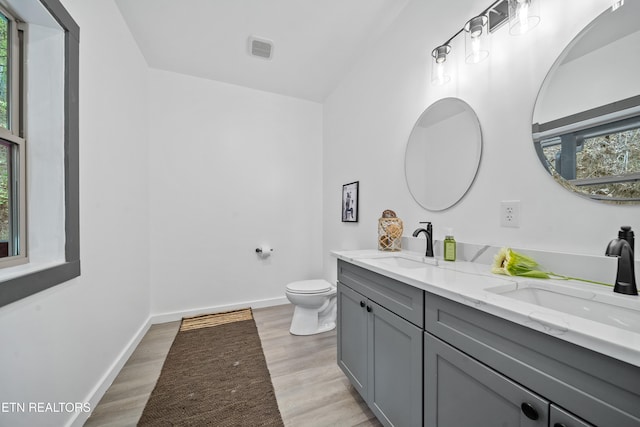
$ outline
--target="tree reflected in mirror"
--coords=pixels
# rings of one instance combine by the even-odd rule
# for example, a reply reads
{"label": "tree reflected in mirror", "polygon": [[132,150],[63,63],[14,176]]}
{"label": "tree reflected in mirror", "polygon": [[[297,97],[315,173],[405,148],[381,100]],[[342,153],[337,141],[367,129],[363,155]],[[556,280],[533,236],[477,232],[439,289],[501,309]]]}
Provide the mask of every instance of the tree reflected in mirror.
{"label": "tree reflected in mirror", "polygon": [[[571,189],[589,196],[614,200],[623,199],[640,199],[640,147],[640,128],[582,139],[575,149],[575,171],[563,171],[562,164],[562,144],[560,136],[541,141],[542,150],[549,167],[554,169],[553,177],[557,180],[567,181]],[[563,176],[570,176],[566,180]],[[575,173],[575,178],[570,177]]]}
{"label": "tree reflected in mirror", "polygon": [[532,138],[539,159],[558,184],[578,194],[595,200],[617,203],[640,203],[640,82],[637,72],[640,66],[640,55],[636,55],[640,41],[640,0],[626,2],[614,11],[609,7],[584,28],[568,45],[558,57],[541,86],[533,111]]}

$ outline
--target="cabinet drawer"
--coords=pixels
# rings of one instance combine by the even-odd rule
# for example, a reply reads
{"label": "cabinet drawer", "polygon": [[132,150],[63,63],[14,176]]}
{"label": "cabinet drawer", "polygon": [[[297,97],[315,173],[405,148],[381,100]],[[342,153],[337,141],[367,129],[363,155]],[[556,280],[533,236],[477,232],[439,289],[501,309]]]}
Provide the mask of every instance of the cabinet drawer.
{"label": "cabinet drawer", "polygon": [[475,309],[432,294],[426,293],[425,298],[425,329],[429,332],[516,382],[521,384],[587,421],[597,426],[636,427],[640,426],[640,368],[634,366]]}
{"label": "cabinet drawer", "polygon": [[425,371],[425,396],[424,427],[471,426],[548,427],[549,402],[491,369],[429,334],[424,332]]}
{"label": "cabinet drawer", "polygon": [[549,426],[552,427],[594,427],[594,426],[584,421],[579,419],[573,415],[558,407],[552,404],[550,407],[550,417]]}
{"label": "cabinet drawer", "polygon": [[424,291],[406,284],[338,259],[338,280],[366,297],[419,327],[422,328],[424,324]]}

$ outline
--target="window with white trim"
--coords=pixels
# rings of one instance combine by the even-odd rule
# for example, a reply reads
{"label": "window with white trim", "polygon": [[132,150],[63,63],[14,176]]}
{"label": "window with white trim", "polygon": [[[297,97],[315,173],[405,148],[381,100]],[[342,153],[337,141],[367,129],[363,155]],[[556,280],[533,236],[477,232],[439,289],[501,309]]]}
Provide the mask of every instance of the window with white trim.
{"label": "window with white trim", "polygon": [[26,145],[22,128],[23,118],[22,61],[24,49],[23,44],[23,32],[16,18],[4,9],[0,7],[0,268],[23,263],[27,261],[26,234],[26,181],[25,177],[26,163]]}

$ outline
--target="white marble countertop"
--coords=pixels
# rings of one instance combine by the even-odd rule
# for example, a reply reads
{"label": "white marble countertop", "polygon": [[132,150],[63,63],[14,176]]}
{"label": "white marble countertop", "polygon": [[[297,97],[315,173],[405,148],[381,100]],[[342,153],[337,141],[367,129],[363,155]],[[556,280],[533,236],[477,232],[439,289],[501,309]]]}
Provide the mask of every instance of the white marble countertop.
{"label": "white marble countertop", "polygon": [[[640,297],[615,294],[610,287],[582,282],[546,279],[534,279],[493,274],[490,265],[463,261],[449,262],[438,259],[427,259],[416,252],[383,252],[376,250],[356,250],[354,251],[332,251],[331,254],[337,258],[435,294],[558,338],[640,367],[640,332],[629,330],[508,297],[486,290],[506,285],[515,288],[534,282],[542,287],[556,285],[583,294],[596,301],[607,299],[640,315]],[[406,268],[384,264],[380,259],[395,255],[426,262],[423,268]],[[640,324],[636,330],[640,331]]]}

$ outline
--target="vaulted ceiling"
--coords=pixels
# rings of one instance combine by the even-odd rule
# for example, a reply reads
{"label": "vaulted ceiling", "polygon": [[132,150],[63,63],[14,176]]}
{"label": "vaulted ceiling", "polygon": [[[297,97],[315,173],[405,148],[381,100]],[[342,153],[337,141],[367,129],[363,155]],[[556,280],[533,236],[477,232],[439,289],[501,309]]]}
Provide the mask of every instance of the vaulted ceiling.
{"label": "vaulted ceiling", "polygon": [[[150,67],[320,102],[334,89],[362,51],[373,48],[378,38],[398,16],[410,0],[182,0],[115,0],[121,12]],[[273,41],[273,57],[268,60],[249,55],[248,40],[251,35]]]}

